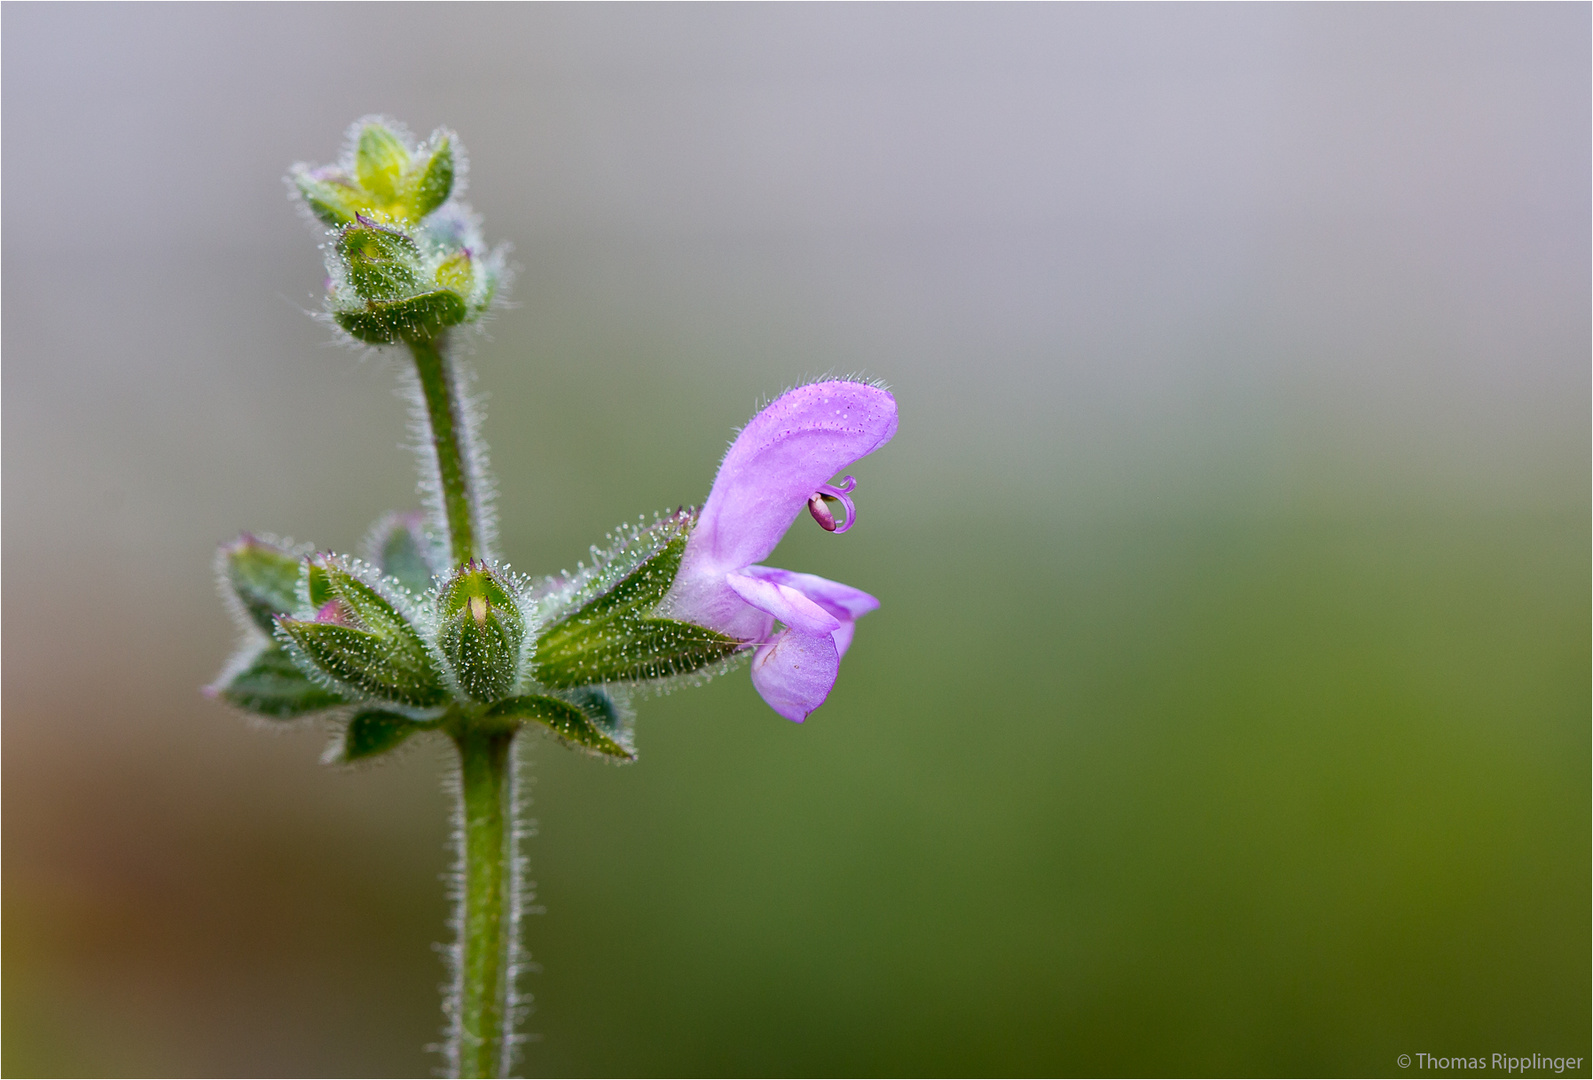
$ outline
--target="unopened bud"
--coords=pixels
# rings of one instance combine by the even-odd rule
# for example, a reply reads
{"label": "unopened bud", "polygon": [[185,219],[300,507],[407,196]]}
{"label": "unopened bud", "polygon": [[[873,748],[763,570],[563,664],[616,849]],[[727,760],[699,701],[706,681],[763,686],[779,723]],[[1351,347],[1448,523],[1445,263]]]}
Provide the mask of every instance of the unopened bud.
{"label": "unopened bud", "polygon": [[524,620],[509,584],[485,562],[473,561],[460,568],[444,586],[439,597],[439,647],[450,664],[461,689],[472,698],[486,702],[498,701],[512,694],[519,675],[520,651],[525,632]]}
{"label": "unopened bud", "polygon": [[358,572],[358,567],[337,556],[318,554],[306,561],[305,592],[317,616],[310,622],[279,616],[276,620],[277,636],[334,683],[348,689],[352,698],[377,698],[423,709],[440,704],[447,697],[440,673],[418,633],[401,610]]}
{"label": "unopened bud", "polygon": [[346,227],[337,240],[336,250],[346,270],[349,282],[358,298],[368,302],[389,302],[409,298],[422,290],[423,270],[421,254],[414,240],[395,228],[382,226],[361,215],[354,225]]}

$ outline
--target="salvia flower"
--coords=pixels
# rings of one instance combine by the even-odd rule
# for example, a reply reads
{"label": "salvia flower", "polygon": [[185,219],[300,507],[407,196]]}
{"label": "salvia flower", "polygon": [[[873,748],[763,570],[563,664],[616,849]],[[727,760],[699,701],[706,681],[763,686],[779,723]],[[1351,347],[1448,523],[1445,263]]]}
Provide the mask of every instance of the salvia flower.
{"label": "salvia flower", "polygon": [[[855,588],[818,577],[759,565],[806,508],[826,531],[843,532],[855,521],[852,477],[835,487],[828,479],[890,441],[898,426],[895,399],[884,389],[861,382],[833,380],[797,387],[768,405],[740,432],[723,460],[710,493],[691,532],[673,586],[659,610],[673,619],[705,627],[754,646],[751,677],[760,694],[778,714],[799,723],[825,700],[836,680],[840,660],[851,643],[855,620],[878,606],[877,599]],[[845,523],[835,523],[831,503],[844,506]]]}
{"label": "salvia flower", "polygon": [[294,166],[289,187],[324,235],[329,319],[357,343],[405,346],[414,363],[409,380],[425,511],[387,514],[370,529],[362,558],[246,533],[217,552],[218,579],[242,639],[208,693],[262,722],[326,722],[335,733],[324,760],[345,765],[374,761],[415,738],[450,740],[457,753],[457,881],[444,1065],[450,1076],[509,1076],[522,1039],[513,1028],[526,1009],[517,981],[526,967],[517,924],[526,903],[514,742],[537,727],[577,750],[614,763],[636,760],[634,695],[703,680],[748,659],[755,688],[780,715],[800,722],[828,698],[860,617],[879,606],[870,594],[820,577],[761,565],[804,509],[827,533],[844,534],[857,522],[855,478],[835,476],[893,438],[897,404],[884,388],[834,379],[792,389],[757,414],[733,441],[701,510],[684,508],[617,529],[578,571],[539,579],[521,576],[495,556],[493,490],[467,368],[450,347],[450,329],[477,321],[506,281],[505,249],[486,249],[480,221],[458,198],[466,163],[457,139],[444,129],[419,143],[391,120],[368,116],[351,127],[343,159],[329,167]]}

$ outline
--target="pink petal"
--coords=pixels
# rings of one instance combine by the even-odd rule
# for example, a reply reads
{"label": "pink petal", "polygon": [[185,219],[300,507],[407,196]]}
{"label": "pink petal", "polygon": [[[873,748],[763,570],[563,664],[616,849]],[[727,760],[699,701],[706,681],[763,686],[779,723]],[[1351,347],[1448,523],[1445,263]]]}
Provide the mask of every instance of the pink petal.
{"label": "pink petal", "polygon": [[688,545],[682,572],[699,560],[706,569],[737,570],[758,562],[770,554],[816,490],[834,475],[885,444],[897,431],[897,412],[894,398],[886,391],[863,383],[835,380],[802,386],[787,392],[756,415],[740,433],[725,456]]}
{"label": "pink petal", "polygon": [[747,575],[794,589],[842,621],[854,620],[878,608],[880,603],[875,597],[853,587],[814,575],[765,566],[749,566],[742,572]]}
{"label": "pink petal", "polygon": [[767,703],[780,715],[795,722],[801,722],[826,699],[837,677],[840,660],[834,639],[829,634],[815,635],[787,629],[772,642],[755,650],[751,665],[751,675],[754,686]]}
{"label": "pink petal", "polygon": [[828,634],[839,628],[842,622],[797,590],[780,584],[735,573],[725,575],[726,584],[750,605],[773,616],[790,627],[806,634]]}
{"label": "pink petal", "polygon": [[852,642],[856,626],[855,622],[846,621],[831,635],[836,647],[838,658],[843,658]]}

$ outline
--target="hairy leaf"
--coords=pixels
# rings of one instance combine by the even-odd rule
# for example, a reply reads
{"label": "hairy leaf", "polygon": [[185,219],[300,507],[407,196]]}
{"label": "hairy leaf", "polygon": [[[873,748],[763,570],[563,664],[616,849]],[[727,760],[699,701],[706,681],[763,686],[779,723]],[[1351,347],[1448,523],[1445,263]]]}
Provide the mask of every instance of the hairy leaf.
{"label": "hairy leaf", "polygon": [[258,653],[249,664],[214,691],[224,700],[238,708],[273,719],[289,719],[333,708],[346,703],[344,697],[307,677],[293,662],[278,643],[272,642]]}
{"label": "hairy leaf", "polygon": [[594,697],[588,710],[570,702],[551,697],[531,695],[507,699],[488,710],[484,718],[491,720],[521,719],[540,723],[569,744],[593,753],[627,761],[634,760],[634,751],[622,744],[615,722],[611,703],[604,709]]}

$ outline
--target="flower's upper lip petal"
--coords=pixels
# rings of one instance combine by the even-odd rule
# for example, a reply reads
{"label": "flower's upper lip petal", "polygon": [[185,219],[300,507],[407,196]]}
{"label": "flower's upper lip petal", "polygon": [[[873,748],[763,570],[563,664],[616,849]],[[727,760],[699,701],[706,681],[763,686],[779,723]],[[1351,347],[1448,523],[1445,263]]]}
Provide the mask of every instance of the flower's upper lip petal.
{"label": "flower's upper lip petal", "polygon": [[762,560],[772,551],[816,489],[841,470],[885,444],[897,431],[897,408],[893,397],[885,390],[864,383],[835,380],[806,385],[787,392],[756,415],[739,434],[724,458],[692,536],[693,555],[721,569],[739,569]]}
{"label": "flower's upper lip petal", "polygon": [[795,589],[839,619],[846,621],[854,620],[878,608],[880,604],[879,600],[867,593],[847,585],[814,575],[758,565],[745,568],[743,574]]}
{"label": "flower's upper lip petal", "polygon": [[773,616],[787,625],[803,633],[819,635],[832,633],[842,625],[841,621],[796,589],[770,581],[730,572],[725,577],[726,584],[750,605]]}

